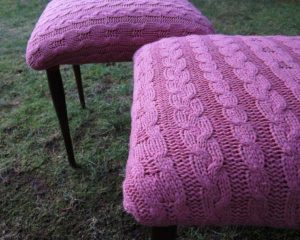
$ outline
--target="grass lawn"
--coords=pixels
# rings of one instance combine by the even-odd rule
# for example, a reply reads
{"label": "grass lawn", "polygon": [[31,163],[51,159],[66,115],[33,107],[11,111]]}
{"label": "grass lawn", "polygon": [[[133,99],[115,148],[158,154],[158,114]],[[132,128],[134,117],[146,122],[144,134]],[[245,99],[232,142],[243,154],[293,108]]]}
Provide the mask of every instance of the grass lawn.
{"label": "grass lawn", "polygon": [[[49,93],[45,73],[33,71],[26,66],[24,55],[27,41],[37,19],[47,2],[46,0],[1,0],[0,9],[0,197],[0,239],[64,239],[141,240],[148,239],[148,229],[139,225],[129,216],[123,212],[121,187],[127,155],[130,126],[130,118],[132,63],[126,63],[111,65],[88,65],[82,66],[84,85],[88,109],[81,110],[73,76],[70,66],[63,66],[62,72],[65,83],[70,123],[77,161],[84,166],[84,170],[74,171],[68,166],[64,147]],[[300,2],[296,0],[192,0],[213,21],[218,33],[237,34],[281,34],[300,35]],[[180,240],[228,240],[232,239],[245,240],[277,240],[300,239],[300,232],[265,228],[228,227],[230,228],[209,228],[205,229],[183,228],[179,230]]]}

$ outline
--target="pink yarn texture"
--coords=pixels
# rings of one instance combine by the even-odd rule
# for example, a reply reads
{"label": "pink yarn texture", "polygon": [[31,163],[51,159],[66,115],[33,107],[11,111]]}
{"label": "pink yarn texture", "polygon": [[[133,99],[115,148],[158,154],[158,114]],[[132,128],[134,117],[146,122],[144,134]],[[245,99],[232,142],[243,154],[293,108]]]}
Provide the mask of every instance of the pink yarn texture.
{"label": "pink yarn texture", "polygon": [[28,65],[37,70],[49,68],[56,65],[65,64],[78,64],[123,61],[130,61],[135,51],[143,45],[160,39],[165,37],[178,36],[183,36],[191,34],[209,34],[214,33],[213,27],[206,17],[187,0],[85,0],[53,0],[47,6],[35,27],[28,44],[26,57]]}
{"label": "pink yarn texture", "polygon": [[165,39],[142,47],[134,56],[134,91],[132,111],[132,125],[129,156],[123,188],[125,209],[144,225],[156,226],[177,225],[257,225],[300,229],[300,37],[271,36],[261,37],[256,36],[193,35],[186,37]]}

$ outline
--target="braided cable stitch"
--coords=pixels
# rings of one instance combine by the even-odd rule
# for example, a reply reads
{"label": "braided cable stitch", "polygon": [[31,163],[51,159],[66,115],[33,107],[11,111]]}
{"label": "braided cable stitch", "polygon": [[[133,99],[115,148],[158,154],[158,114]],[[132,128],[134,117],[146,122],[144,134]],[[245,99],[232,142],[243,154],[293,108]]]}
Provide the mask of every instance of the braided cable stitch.
{"label": "braided cable stitch", "polygon": [[[269,110],[274,112],[272,115],[276,118],[269,118],[270,121],[278,120],[277,122],[272,124],[271,128],[273,132],[274,137],[284,152],[283,159],[283,164],[287,182],[291,190],[288,197],[286,207],[286,219],[290,219],[290,223],[291,227],[295,227],[299,222],[299,216],[300,198],[299,194],[300,190],[300,166],[299,162],[300,154],[300,123],[299,119],[294,112],[288,109],[288,106],[282,96],[273,91],[270,97],[273,98],[274,107],[270,107]],[[289,54],[285,52],[270,39],[253,39],[244,39],[244,42],[255,52],[256,56],[263,60],[265,64],[270,66],[275,75],[280,78],[291,91],[298,100],[300,100],[300,69],[299,64],[295,63]],[[285,45],[293,46],[290,42]],[[291,49],[296,49],[295,46]]]}
{"label": "braided cable stitch", "polygon": [[[226,190],[230,187],[226,173],[222,170],[223,156],[217,141],[212,136],[213,128],[209,119],[204,114],[204,108],[199,98],[196,97],[196,90],[194,85],[191,81],[191,76],[188,69],[182,46],[179,41],[175,40],[161,43],[161,54],[163,58],[164,70],[164,76],[166,80],[166,88],[169,92],[169,104],[174,108],[173,117],[180,131],[180,135],[182,142],[190,152],[186,157],[191,165],[190,167],[196,176],[188,184],[193,183],[201,189],[203,201],[206,205],[203,207],[204,213],[201,213],[197,207],[197,203],[198,199],[191,197],[190,204],[193,208],[192,212],[192,221],[195,223],[203,222],[203,217],[207,218],[207,222],[214,222],[218,219],[215,208],[222,206],[229,202],[228,199],[230,196]],[[181,174],[185,178],[190,176],[193,172],[188,172],[187,175]],[[200,193],[196,191],[190,193],[193,197]]]}
{"label": "braided cable stitch", "polygon": [[[250,207],[252,209],[255,207],[260,208],[253,212],[254,214],[258,212],[263,212],[264,204],[262,200],[264,197],[260,189],[264,189],[266,184],[266,175],[261,173],[259,169],[263,169],[264,161],[264,155],[260,147],[256,142],[256,133],[251,123],[249,123],[246,111],[239,104],[239,100],[231,89],[227,81],[220,71],[203,39],[199,40],[197,36],[188,38],[195,54],[196,59],[200,62],[199,68],[204,72],[205,79],[209,81],[209,86],[214,93],[217,100],[223,107],[223,114],[230,123],[231,121],[233,135],[240,143],[241,154],[245,162],[248,166],[251,174],[249,183],[249,187],[252,193],[254,199]],[[243,65],[243,60],[233,55],[228,57],[236,63]],[[227,52],[231,52],[228,43],[225,43]],[[219,38],[218,39],[221,43],[226,42],[225,39]],[[257,216],[252,216],[256,221],[260,221]],[[256,198],[258,202],[254,202]],[[258,204],[262,202],[262,205]]]}
{"label": "braided cable stitch", "polygon": [[[139,70],[135,72],[135,78],[139,80],[135,82],[134,89],[134,103],[132,107],[132,126],[136,130],[131,136],[130,143],[135,147],[131,149],[130,154],[134,160],[128,168],[134,170],[129,173],[132,180],[124,183],[124,187],[129,193],[125,200],[125,208],[129,211],[134,211],[142,223],[149,225],[153,224],[154,218],[156,224],[162,224],[167,221],[175,223],[179,216],[183,218],[186,211],[184,190],[181,183],[178,179],[177,175],[173,168],[171,159],[167,155],[167,148],[166,143],[158,125],[158,115],[155,103],[157,95],[153,88],[154,72],[153,67],[149,69],[147,68],[154,65],[150,48],[145,47],[138,61],[134,64]],[[144,208],[150,209],[147,211],[137,211],[135,210]],[[147,188],[147,194],[144,192]]]}

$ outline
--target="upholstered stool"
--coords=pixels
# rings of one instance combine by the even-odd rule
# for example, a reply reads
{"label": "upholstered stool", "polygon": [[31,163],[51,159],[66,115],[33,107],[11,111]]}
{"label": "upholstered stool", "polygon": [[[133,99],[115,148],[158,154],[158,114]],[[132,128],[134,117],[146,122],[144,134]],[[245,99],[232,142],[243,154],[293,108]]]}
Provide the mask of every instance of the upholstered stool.
{"label": "upholstered stool", "polygon": [[52,0],[47,6],[40,18],[33,31],[28,44],[26,57],[28,65],[37,70],[47,70],[49,85],[56,110],[58,115],[66,146],[69,160],[72,166],[76,166],[73,154],[72,142],[70,137],[67,116],[63,86],[59,70],[59,65],[66,64],[73,64],[82,107],[85,105],[79,64],[124,61],[130,61],[134,52],[143,45],[165,37],[174,36],[182,36],[190,34],[209,34],[214,32],[211,23],[187,0],[91,0]]}
{"label": "upholstered stool", "polygon": [[142,47],[134,56],[134,91],[132,111],[132,125],[129,156],[123,188],[125,209],[141,224],[157,227],[168,227],[166,232],[155,228],[154,235],[160,239],[157,232],[174,237],[175,228],[169,226],[184,225],[206,226],[211,225],[254,225],[300,229],[300,37],[269,36],[271,37],[210,35],[204,36],[193,36],[165,39]]}

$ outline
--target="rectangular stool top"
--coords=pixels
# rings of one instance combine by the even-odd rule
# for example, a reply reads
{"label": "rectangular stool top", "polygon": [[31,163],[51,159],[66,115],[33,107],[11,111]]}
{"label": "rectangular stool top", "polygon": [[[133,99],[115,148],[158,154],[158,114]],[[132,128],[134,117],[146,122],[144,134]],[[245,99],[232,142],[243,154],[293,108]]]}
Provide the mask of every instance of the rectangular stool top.
{"label": "rectangular stool top", "polygon": [[261,37],[257,36],[192,35],[186,37],[165,39],[142,47],[134,56],[134,93],[132,111],[132,125],[129,156],[123,188],[124,194],[124,208],[143,224],[153,226],[184,225],[255,225],[293,228],[300,229],[300,37],[272,36]]}
{"label": "rectangular stool top", "polygon": [[206,17],[187,0],[83,0],[52,0],[47,6],[36,25],[32,33],[28,43],[26,57],[28,65],[37,70],[47,69],[56,65],[67,64],[77,64],[107,62],[124,61],[131,61],[133,55],[136,50],[145,44],[158,40],[164,37],[179,36],[183,36],[191,34],[209,34],[214,33],[212,25]]}

